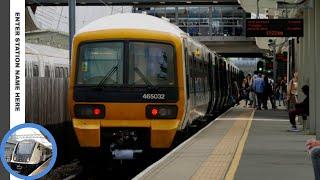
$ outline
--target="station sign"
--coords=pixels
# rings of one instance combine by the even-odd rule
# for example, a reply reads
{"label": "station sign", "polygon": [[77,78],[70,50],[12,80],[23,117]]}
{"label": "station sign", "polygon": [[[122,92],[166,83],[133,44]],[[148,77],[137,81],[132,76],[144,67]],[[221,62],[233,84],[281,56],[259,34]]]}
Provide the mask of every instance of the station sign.
{"label": "station sign", "polygon": [[246,19],[246,36],[249,37],[303,37],[303,19]]}

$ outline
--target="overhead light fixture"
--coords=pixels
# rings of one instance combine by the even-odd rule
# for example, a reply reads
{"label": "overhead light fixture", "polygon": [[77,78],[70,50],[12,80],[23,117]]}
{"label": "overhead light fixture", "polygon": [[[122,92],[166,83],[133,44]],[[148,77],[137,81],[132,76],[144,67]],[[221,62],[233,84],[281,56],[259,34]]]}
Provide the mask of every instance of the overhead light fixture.
{"label": "overhead light fixture", "polygon": [[217,1],[212,1],[212,3],[217,4],[219,2]]}
{"label": "overhead light fixture", "polygon": [[189,1],[186,1],[187,4],[191,4],[193,2]]}
{"label": "overhead light fixture", "polygon": [[161,1],[160,4],[165,4],[165,2],[163,1]]}
{"label": "overhead light fixture", "polygon": [[134,3],[133,1],[133,4],[137,4],[139,3],[135,1]]}

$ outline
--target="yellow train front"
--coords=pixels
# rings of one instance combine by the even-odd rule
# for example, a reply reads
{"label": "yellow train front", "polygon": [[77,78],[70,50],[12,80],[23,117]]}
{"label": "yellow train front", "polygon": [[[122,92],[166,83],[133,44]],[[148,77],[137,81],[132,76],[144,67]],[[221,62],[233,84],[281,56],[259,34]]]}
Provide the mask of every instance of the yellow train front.
{"label": "yellow train front", "polygon": [[[78,140],[81,147],[100,148],[106,145],[115,155],[132,154],[147,148],[171,148],[177,130],[182,130],[195,119],[206,114],[209,108],[209,101],[213,100],[215,95],[211,94],[208,83],[208,62],[209,54],[204,55],[204,47],[196,43],[180,29],[166,21],[155,17],[141,14],[128,14],[115,15],[103,18],[91,23],[79,31],[75,36],[73,41],[69,96],[69,105],[74,129]],[[191,68],[193,61],[199,61],[199,72],[188,72],[195,68]],[[191,75],[198,76],[193,78],[191,85],[189,81]],[[202,82],[204,88],[199,87]]]}

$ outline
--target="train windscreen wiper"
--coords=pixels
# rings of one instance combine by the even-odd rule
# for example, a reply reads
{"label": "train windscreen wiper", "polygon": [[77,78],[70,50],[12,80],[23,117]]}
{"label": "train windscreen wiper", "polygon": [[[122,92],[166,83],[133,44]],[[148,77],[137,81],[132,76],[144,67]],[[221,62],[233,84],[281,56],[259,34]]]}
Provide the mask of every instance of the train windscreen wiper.
{"label": "train windscreen wiper", "polygon": [[146,78],[146,77],[141,71],[138,67],[134,67],[134,70],[141,78],[149,87],[154,88],[156,87]]}
{"label": "train windscreen wiper", "polygon": [[103,86],[104,82],[111,77],[114,73],[115,72],[118,70],[118,64],[111,69],[109,71],[98,84],[99,85],[95,86],[95,89],[97,89]]}

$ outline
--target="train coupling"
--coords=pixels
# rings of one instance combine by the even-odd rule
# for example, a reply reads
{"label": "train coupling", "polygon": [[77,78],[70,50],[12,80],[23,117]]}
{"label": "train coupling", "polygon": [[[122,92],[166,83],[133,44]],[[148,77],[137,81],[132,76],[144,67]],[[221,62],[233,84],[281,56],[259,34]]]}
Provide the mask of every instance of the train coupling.
{"label": "train coupling", "polygon": [[112,151],[112,153],[113,159],[122,160],[128,160],[135,159],[136,156],[140,154],[142,154],[143,150],[139,149],[116,149]]}

